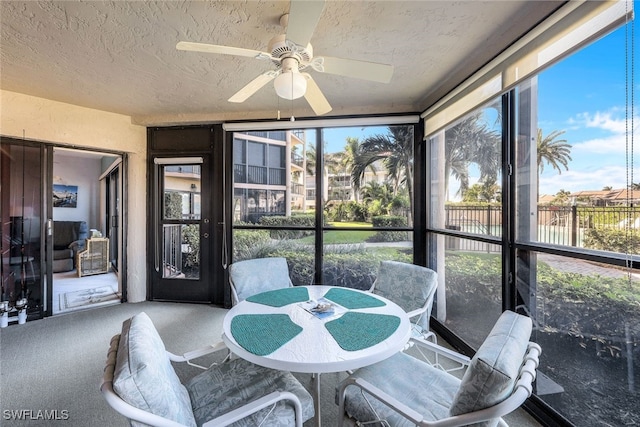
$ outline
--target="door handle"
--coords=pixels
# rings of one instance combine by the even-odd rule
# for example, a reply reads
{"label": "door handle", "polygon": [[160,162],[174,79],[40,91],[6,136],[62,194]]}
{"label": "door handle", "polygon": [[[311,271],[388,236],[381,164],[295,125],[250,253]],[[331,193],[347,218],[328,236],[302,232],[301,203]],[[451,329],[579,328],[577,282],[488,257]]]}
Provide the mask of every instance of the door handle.
{"label": "door handle", "polygon": [[203,233],[203,235],[202,235],[204,239],[208,239],[209,237],[209,233]]}

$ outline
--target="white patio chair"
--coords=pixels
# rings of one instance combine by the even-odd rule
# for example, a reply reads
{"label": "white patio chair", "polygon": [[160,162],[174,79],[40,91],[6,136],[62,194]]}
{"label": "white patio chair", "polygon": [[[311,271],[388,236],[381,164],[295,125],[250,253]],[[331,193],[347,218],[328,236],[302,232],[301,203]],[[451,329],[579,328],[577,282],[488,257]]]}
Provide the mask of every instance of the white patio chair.
{"label": "white patio chair", "polygon": [[435,293],[437,286],[437,273],[431,269],[417,265],[394,261],[382,261],[379,268],[378,274],[370,290],[374,293],[390,300],[397,304],[407,312],[412,322],[412,336],[426,338],[436,343],[436,335],[429,330],[429,322]]}
{"label": "white patio chair", "polygon": [[[100,390],[111,407],[130,420],[132,426],[146,425],[167,427],[190,426],[216,427],[229,425],[250,427],[293,425],[299,427],[314,415],[313,399],[303,386],[289,373],[261,367],[239,358],[205,368],[191,362],[191,360],[227,348],[222,342],[179,356],[168,352],[149,317],[143,312],[123,322],[122,332],[112,338]],[[172,362],[188,362],[205,370],[183,385],[172,367]]]}
{"label": "white patio chair", "polygon": [[[397,427],[418,426],[422,427],[483,426],[508,425],[500,418],[516,409],[531,395],[541,348],[536,344],[528,341],[532,331],[530,318],[506,310],[500,317],[474,357],[470,360],[462,379],[428,364],[404,352],[399,353],[381,362],[358,370],[342,382],[338,389],[339,423],[341,427],[346,419],[355,420],[362,425]],[[439,345],[421,339],[419,345],[438,351]]]}
{"label": "white patio chair", "polygon": [[262,292],[289,287],[293,286],[289,273],[287,262],[285,258],[277,257],[260,258],[241,261],[233,263],[229,267],[229,280],[231,288],[232,305],[236,305],[239,302],[251,296]]}

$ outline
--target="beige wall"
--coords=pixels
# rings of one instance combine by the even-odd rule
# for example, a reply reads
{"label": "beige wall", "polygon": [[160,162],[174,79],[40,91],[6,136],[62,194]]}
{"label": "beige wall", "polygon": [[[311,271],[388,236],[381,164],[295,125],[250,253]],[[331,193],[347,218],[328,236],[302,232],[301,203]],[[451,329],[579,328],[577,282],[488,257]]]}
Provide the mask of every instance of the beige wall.
{"label": "beige wall", "polygon": [[79,148],[97,148],[128,153],[129,162],[128,173],[128,234],[127,238],[128,268],[127,275],[128,299],[131,303],[146,300],[146,256],[139,256],[146,253],[146,204],[139,202],[146,200],[146,127],[133,125],[130,117],[102,111],[90,109],[7,91],[0,91],[0,135],[20,138],[24,137],[30,140],[37,140],[59,144],[73,145]]}

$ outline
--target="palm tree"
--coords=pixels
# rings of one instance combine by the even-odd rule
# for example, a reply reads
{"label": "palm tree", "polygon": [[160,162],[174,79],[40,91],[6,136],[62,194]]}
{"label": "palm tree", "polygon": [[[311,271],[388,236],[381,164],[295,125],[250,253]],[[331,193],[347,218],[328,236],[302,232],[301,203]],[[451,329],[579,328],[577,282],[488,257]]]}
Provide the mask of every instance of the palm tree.
{"label": "palm tree", "polygon": [[501,161],[499,133],[490,129],[482,119],[482,111],[478,112],[466,118],[454,126],[445,131],[445,163],[444,168],[445,194],[448,194],[449,184],[449,177],[452,176],[458,180],[461,185],[457,193],[463,196],[469,188],[469,167],[471,163],[477,164],[480,171],[480,181],[496,183]]}
{"label": "palm tree", "polygon": [[317,153],[315,144],[310,144],[306,151],[306,171],[310,176],[315,176],[316,172],[317,158]]}
{"label": "palm tree", "polygon": [[[347,137],[343,155],[341,162],[344,167],[344,170],[348,173],[352,172],[353,167],[357,160],[359,154],[360,146],[360,142],[358,138],[352,137]],[[356,202],[359,199],[360,179],[356,181],[352,175],[351,176],[352,184],[355,198]]]}
{"label": "palm tree", "polygon": [[389,204],[393,197],[393,192],[388,183],[380,184],[375,181],[371,181],[362,188],[362,192],[363,202],[369,203],[375,200],[379,200],[384,204]]}
{"label": "palm tree", "polygon": [[552,132],[543,138],[542,129],[539,128],[537,132],[537,163],[540,175],[544,169],[544,161],[550,165],[560,173],[562,172],[561,165],[568,171],[568,162],[572,160],[571,155],[570,157],[571,146],[565,139],[555,139],[565,132],[564,130],[560,131],[556,130]]}
{"label": "palm tree", "polygon": [[[329,181],[329,174],[338,175],[345,169],[341,168],[344,163],[344,154],[339,152],[340,153],[325,153],[323,160],[324,166],[322,172],[323,182],[326,184],[324,189],[326,192],[323,198],[325,203],[329,201],[330,188],[327,188],[332,185]],[[315,145],[310,145],[306,151],[306,171],[309,176],[316,176],[318,163],[318,154]],[[341,191],[340,197],[344,202],[344,193]]]}
{"label": "palm tree", "polygon": [[343,152],[337,152],[335,153],[325,153],[323,160],[324,164],[323,177],[326,177],[328,196],[327,203],[335,194],[334,192],[338,187],[339,191],[339,198],[343,203],[345,200],[345,189],[341,179],[344,172],[342,160],[343,156]]}
{"label": "palm tree", "polygon": [[390,183],[386,182],[382,184],[375,181],[371,181],[362,188],[362,198],[363,202],[366,207],[369,216],[382,215],[387,215],[393,207],[396,196],[394,195],[394,191]]}
{"label": "palm tree", "polygon": [[387,169],[396,189],[402,184],[406,187],[411,206],[409,212],[408,224],[412,224],[413,202],[413,145],[414,141],[413,128],[409,126],[389,126],[387,134],[368,137],[361,142],[359,151],[351,170],[352,182],[359,184],[367,168],[372,166],[376,161],[382,161]]}
{"label": "palm tree", "polygon": [[567,190],[561,189],[556,193],[556,194],[553,200],[553,203],[558,204],[564,204],[568,203],[569,200],[571,195],[571,192]]}

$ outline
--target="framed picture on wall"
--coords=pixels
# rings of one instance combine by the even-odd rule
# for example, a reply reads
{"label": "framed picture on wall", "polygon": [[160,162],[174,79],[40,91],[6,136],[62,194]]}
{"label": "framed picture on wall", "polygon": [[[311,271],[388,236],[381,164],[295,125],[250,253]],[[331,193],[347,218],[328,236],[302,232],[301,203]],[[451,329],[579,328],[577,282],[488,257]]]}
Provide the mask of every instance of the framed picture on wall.
{"label": "framed picture on wall", "polygon": [[53,207],[77,208],[77,200],[78,186],[70,185],[53,184]]}

